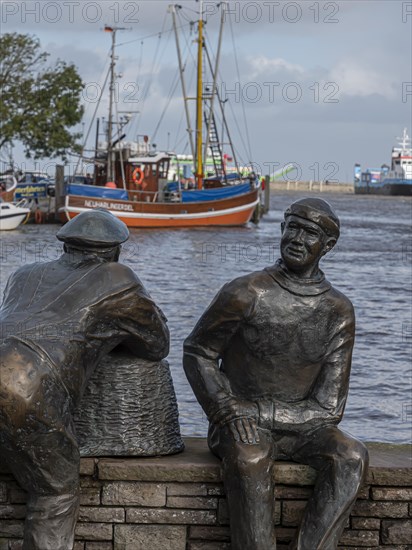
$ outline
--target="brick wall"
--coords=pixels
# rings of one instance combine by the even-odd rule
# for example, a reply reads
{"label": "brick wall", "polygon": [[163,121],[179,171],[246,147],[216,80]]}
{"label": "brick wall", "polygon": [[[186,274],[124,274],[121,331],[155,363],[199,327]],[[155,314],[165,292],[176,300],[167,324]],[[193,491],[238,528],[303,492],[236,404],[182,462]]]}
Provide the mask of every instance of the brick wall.
{"label": "brick wall", "polygon": [[[221,481],[220,464],[209,452],[204,439],[186,439],[186,451],[182,454],[160,458],[86,458],[81,460],[81,509],[76,531],[76,550],[225,550],[231,547],[226,502]],[[339,546],[348,550],[380,548],[388,550],[412,549],[412,468],[410,447],[369,444],[371,463],[367,481],[361,492]],[[279,549],[286,548],[298,524],[316,474],[309,467],[288,463],[277,463],[275,471],[276,491],[275,519]],[[26,495],[3,467],[0,471],[0,550],[21,550]]]}

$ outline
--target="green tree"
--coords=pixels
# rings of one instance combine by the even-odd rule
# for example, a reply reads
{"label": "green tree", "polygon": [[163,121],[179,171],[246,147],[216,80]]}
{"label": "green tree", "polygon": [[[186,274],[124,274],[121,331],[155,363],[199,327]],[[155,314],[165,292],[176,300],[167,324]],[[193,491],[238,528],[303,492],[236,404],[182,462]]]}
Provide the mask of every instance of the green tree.
{"label": "green tree", "polygon": [[80,104],[81,92],[83,88],[83,83],[74,65],[58,60],[54,66],[48,66],[48,53],[41,51],[39,40],[33,36],[15,33],[0,35],[0,150],[11,150],[15,141],[20,141],[24,146],[26,157],[37,159],[45,157],[52,158],[58,156],[65,158],[68,151],[81,149],[76,142],[81,134],[71,133],[69,129],[80,122],[83,114],[83,108]]}

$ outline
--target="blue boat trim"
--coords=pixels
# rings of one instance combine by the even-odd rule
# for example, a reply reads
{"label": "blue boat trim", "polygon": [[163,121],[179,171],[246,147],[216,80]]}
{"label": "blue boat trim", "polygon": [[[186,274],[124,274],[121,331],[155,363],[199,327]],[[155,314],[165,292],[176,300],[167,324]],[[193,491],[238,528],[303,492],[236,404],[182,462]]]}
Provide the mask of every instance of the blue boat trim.
{"label": "blue boat trim", "polygon": [[[218,188],[197,190],[199,189],[187,190],[182,190],[182,202],[185,203],[211,201],[220,200],[237,196],[250,192],[251,188],[250,182]],[[67,184],[67,194],[74,196],[85,196],[95,198],[102,198],[116,200],[129,200],[128,193],[126,189],[116,189],[90,185],[78,184]],[[168,192],[178,192],[178,185],[175,181],[167,185]]]}
{"label": "blue boat trim", "polygon": [[223,199],[241,195],[250,192],[251,188],[250,183],[245,183],[236,185],[210,189],[204,189],[200,190],[196,189],[192,190],[182,190],[182,203],[205,201],[211,201]]}
{"label": "blue boat trim", "polygon": [[78,184],[67,184],[67,194],[74,196],[83,196],[99,198],[103,198],[117,200],[128,200],[128,194],[127,190],[123,189],[115,189],[107,187],[103,187],[90,185]]}

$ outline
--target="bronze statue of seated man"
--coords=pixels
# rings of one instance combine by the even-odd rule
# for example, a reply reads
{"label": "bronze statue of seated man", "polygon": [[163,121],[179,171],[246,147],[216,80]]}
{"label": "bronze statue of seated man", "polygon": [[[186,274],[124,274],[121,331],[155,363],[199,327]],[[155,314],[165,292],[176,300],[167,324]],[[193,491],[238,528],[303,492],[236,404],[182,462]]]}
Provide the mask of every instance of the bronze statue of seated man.
{"label": "bronze statue of seated man", "polygon": [[79,503],[79,451],[74,432],[72,415],[98,362],[119,344],[123,344],[137,357],[157,361],[167,356],[169,347],[169,334],[165,318],[132,270],[118,261],[121,245],[130,236],[126,225],[107,211],[95,210],[80,214],[59,230],[56,237],[64,243],[64,254],[54,261],[23,266],[14,273],[8,281],[0,314],[0,454],[28,496],[23,548],[27,550],[72,550]]}
{"label": "bronze statue of seated man", "polygon": [[195,394],[210,421],[208,440],[210,448],[222,461],[225,487],[228,500],[233,550],[270,550],[275,549],[273,465],[275,460],[289,460],[310,465],[318,471],[317,481],[291,548],[302,550],[331,550],[336,548],[366,472],[368,461],[367,449],[363,444],[337,427],[342,417],[347,396],[355,329],[354,311],[351,302],[328,282],[319,268],[319,260],[336,245],[340,230],[339,219],[326,201],[314,198],[298,200],[286,210],[282,224],[281,257],[273,266],[236,279],[222,288],[185,342],[184,369]]}

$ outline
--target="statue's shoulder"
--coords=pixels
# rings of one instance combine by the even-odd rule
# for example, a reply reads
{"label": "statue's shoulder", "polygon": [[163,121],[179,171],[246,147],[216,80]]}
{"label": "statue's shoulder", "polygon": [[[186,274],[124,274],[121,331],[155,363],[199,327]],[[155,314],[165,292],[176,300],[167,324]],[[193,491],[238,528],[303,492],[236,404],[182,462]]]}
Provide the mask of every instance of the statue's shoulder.
{"label": "statue's shoulder", "polygon": [[21,266],[15,271],[10,275],[10,280],[14,280],[22,278],[26,278],[30,275],[34,275],[34,276],[44,270],[48,264],[53,262],[33,262],[35,263],[26,264]]}
{"label": "statue's shoulder", "polygon": [[100,285],[104,280],[109,284],[120,287],[129,286],[143,287],[143,285],[134,271],[129,267],[124,264],[116,262],[108,262],[106,263],[102,263],[98,268],[99,272],[98,277],[100,281]]}
{"label": "statue's shoulder", "polygon": [[227,283],[222,287],[218,295],[219,300],[223,303],[229,303],[236,304],[244,310],[245,306],[248,310],[261,293],[261,290],[267,287],[270,282],[268,275],[263,271],[257,271],[238,277]]}
{"label": "statue's shoulder", "polygon": [[108,262],[100,264],[99,268],[102,273],[106,272],[126,279],[134,280],[138,280],[138,278],[134,271],[128,266],[124,264],[117,262]]}
{"label": "statue's shoulder", "polygon": [[13,274],[14,275],[18,275],[31,272],[34,270],[43,268],[47,264],[52,262],[34,262],[32,263],[26,264],[19,267]]}
{"label": "statue's shoulder", "polygon": [[334,308],[342,314],[347,315],[354,318],[354,308],[353,304],[349,298],[335,287],[331,286],[330,290],[325,295],[326,299],[331,302],[330,306]]}
{"label": "statue's shoulder", "polygon": [[241,291],[246,292],[255,293],[262,287],[266,287],[269,281],[270,281],[267,273],[263,270],[252,272],[247,274],[236,278],[229,282],[225,284],[222,290],[224,290],[227,292],[236,292]]}

